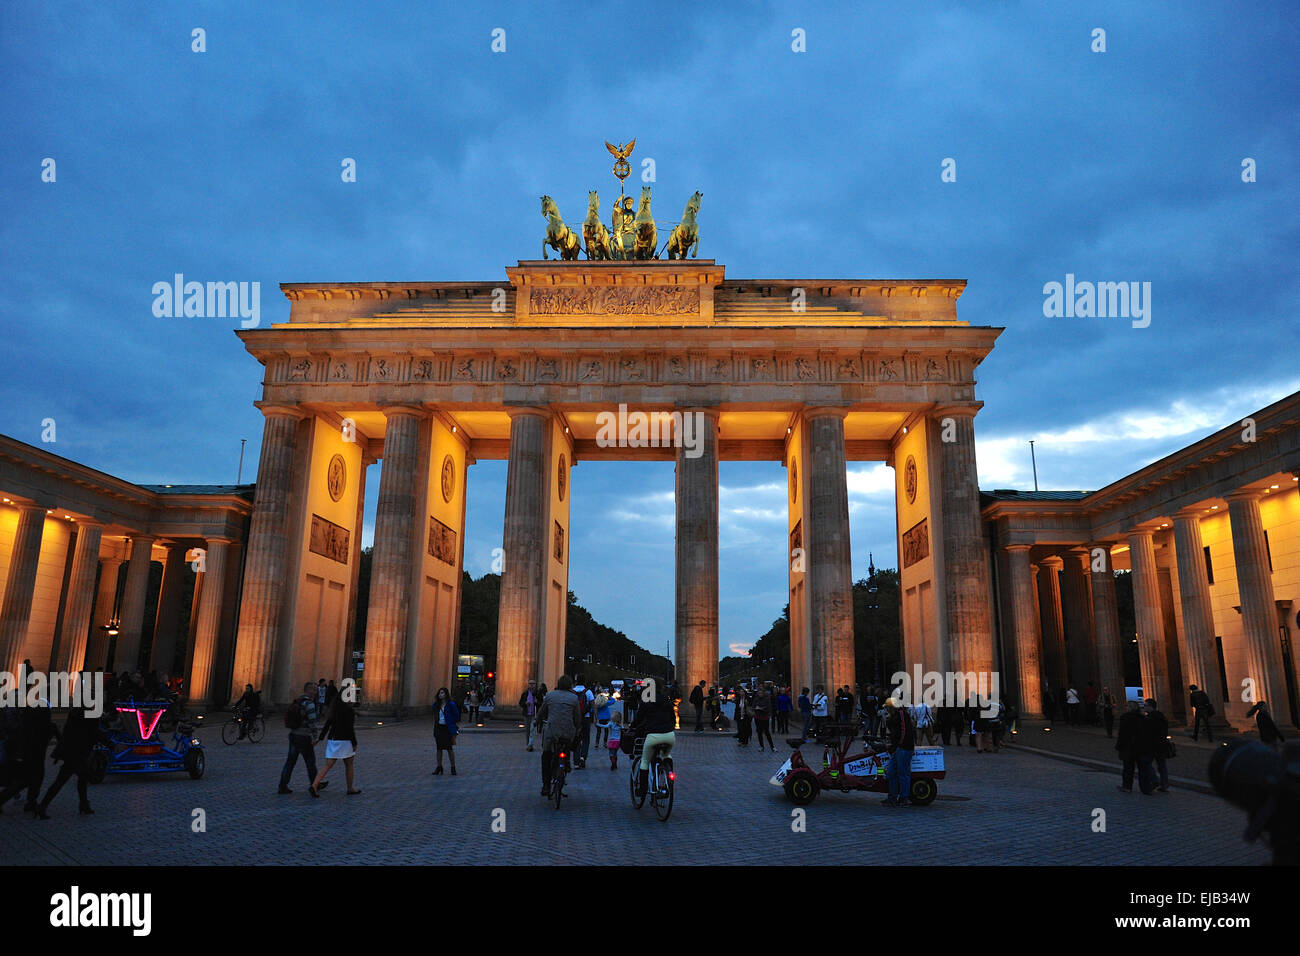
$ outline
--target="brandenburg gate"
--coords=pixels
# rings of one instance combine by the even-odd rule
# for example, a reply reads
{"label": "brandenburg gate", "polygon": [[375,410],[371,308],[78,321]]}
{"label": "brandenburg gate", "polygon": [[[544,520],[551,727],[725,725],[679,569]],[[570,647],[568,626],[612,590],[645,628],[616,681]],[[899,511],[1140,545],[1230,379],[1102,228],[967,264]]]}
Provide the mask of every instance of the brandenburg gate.
{"label": "brandenburg gate", "polygon": [[[552,684],[564,668],[571,509],[569,470],[587,460],[672,459],[676,461],[676,675],[680,687],[718,678],[718,464],[724,460],[779,460],[788,475],[788,541],[790,597],[793,686],[854,685],[853,619],[846,461],[885,461],[894,468],[906,660],[934,670],[994,670],[989,554],[982,532],[974,447],[975,371],[1002,329],[970,326],[955,314],[963,280],[733,279],[712,259],[565,259],[521,261],[498,282],[350,282],[284,284],[291,307],[287,323],[237,333],[265,369],[261,408],[265,421],[235,647],[233,694],[250,682],[271,702],[287,702],[304,680],[344,673],[356,603],[366,465],[382,461],[365,641],[362,705],[375,712],[418,711],[455,675],[468,467],[481,459],[508,459],[498,647],[498,700],[513,704],[529,677]],[[676,411],[706,424],[692,457],[681,447],[601,440],[600,420],[623,406],[659,422]]]}

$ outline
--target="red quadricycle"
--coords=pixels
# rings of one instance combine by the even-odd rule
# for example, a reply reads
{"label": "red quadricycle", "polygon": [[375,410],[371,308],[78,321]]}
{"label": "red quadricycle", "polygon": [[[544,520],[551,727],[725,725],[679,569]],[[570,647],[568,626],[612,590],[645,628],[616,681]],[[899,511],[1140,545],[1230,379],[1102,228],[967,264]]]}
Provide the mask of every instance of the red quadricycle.
{"label": "red quadricycle", "polygon": [[[773,785],[782,787],[788,798],[797,805],[810,804],[823,789],[844,792],[859,791],[889,793],[888,768],[891,757],[880,744],[880,750],[864,739],[860,748],[852,747],[858,730],[853,724],[828,724],[817,737],[815,744],[824,747],[819,769],[809,764],[800,748],[807,745],[797,739],[787,739],[787,743],[794,749],[791,755],[769,781]],[[910,772],[910,802],[917,806],[926,806],[934,801],[938,793],[937,781],[946,777],[942,747],[915,748]]]}

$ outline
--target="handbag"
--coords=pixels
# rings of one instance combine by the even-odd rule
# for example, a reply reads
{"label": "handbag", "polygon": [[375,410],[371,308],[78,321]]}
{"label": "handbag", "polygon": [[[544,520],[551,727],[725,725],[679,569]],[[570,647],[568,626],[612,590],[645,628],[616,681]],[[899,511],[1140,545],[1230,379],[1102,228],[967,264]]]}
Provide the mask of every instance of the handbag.
{"label": "handbag", "polygon": [[1165,742],[1163,755],[1165,759],[1171,759],[1177,756],[1175,743],[1171,737],[1166,737]]}

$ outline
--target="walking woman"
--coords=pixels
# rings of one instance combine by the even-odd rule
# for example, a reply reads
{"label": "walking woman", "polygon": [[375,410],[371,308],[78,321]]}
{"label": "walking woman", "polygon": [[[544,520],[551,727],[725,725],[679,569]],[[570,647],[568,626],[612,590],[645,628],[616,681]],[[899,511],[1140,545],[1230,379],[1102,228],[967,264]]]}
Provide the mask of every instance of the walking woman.
{"label": "walking woman", "polygon": [[443,752],[447,752],[450,762],[450,775],[457,775],[454,753],[454,744],[458,731],[459,710],[452,700],[448,689],[444,687],[437,691],[433,707],[436,721],[435,726],[435,740],[437,752],[437,766],[432,775],[443,775]]}
{"label": "walking woman", "polygon": [[771,697],[766,691],[760,691],[756,696],[753,708],[754,721],[756,730],[756,735],[760,752],[763,748],[763,741],[765,735],[769,746],[774,754],[775,748],[770,730],[771,706]]}
{"label": "walking woman", "polygon": [[318,739],[327,740],[324,764],[309,790],[313,798],[319,797],[319,792],[325,777],[337,761],[341,759],[344,763],[348,796],[362,793],[354,785],[354,757],[357,745],[355,734],[355,711],[352,705],[341,695],[336,698],[322,727]]}

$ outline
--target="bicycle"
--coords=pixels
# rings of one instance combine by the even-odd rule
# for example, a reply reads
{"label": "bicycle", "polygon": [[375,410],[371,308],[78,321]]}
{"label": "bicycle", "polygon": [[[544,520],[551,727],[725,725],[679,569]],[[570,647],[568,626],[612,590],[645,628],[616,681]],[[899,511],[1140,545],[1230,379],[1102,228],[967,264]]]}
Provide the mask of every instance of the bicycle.
{"label": "bicycle", "polygon": [[238,712],[225,722],[222,729],[222,740],[227,745],[234,745],[240,738],[240,729],[247,719],[248,724],[245,736],[253,743],[260,742],[265,732],[265,722],[262,714],[258,713],[249,718],[242,712]]}
{"label": "bicycle", "polygon": [[557,747],[550,785],[550,797],[554,800],[555,808],[559,810],[563,798],[568,795],[564,793],[565,782],[567,774],[571,770],[570,763],[572,757],[570,741],[565,740],[557,742]]}
{"label": "bicycle", "polygon": [[652,807],[661,822],[666,822],[673,807],[675,791],[675,773],[672,757],[665,752],[666,745],[657,745],[651,755],[646,792],[638,792],[638,778],[645,738],[641,736],[634,741],[630,779],[631,798],[634,807],[639,810],[644,804],[648,795]]}

